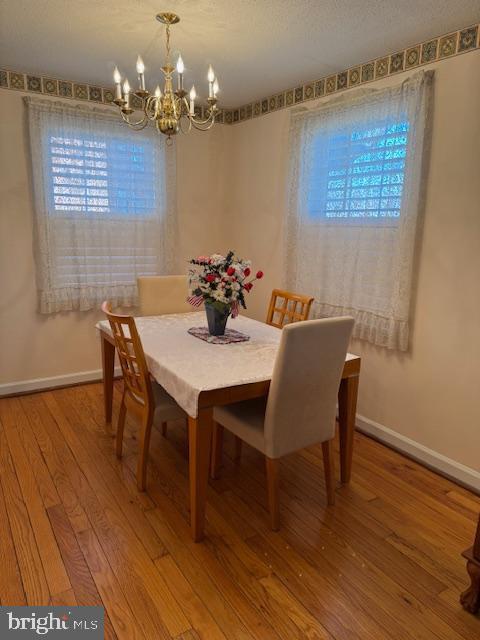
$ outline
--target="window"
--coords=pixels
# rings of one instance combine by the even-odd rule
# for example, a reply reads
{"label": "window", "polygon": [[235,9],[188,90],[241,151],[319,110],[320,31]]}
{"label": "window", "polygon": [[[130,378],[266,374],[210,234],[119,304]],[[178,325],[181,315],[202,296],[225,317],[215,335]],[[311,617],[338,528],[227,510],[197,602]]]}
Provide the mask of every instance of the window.
{"label": "window", "polygon": [[327,138],[321,133],[316,134],[313,145],[313,159],[308,192],[308,211],[312,217],[332,222],[352,221],[359,223],[369,221],[394,221],[399,217],[401,209],[409,127],[408,121],[403,120],[395,123],[380,122],[352,130],[339,131]]}
{"label": "window", "polygon": [[424,144],[428,130],[432,73],[420,71],[400,84],[382,89],[358,89],[313,108],[291,113],[289,199],[287,207],[285,278],[286,289],[308,293],[315,298],[312,308],[313,317],[349,315],[356,319],[353,336],[390,349],[407,350],[411,317],[410,305],[417,226],[423,203],[422,195],[425,182],[422,175],[425,164]]}
{"label": "window", "polygon": [[153,142],[149,141],[139,143],[123,138],[108,138],[104,140],[89,139],[82,136],[67,138],[52,133],[47,136],[46,156],[49,165],[48,186],[50,197],[51,212],[65,211],[70,212],[131,214],[144,217],[152,214],[155,209],[156,191],[154,153]]}
{"label": "window", "polygon": [[73,106],[62,103],[26,98],[28,107],[35,200],[36,242],[36,262],[40,311],[46,313],[77,309],[84,310],[98,307],[104,299],[123,306],[135,305],[137,300],[136,280],[139,275],[153,275],[170,272],[174,244],[175,166],[174,150],[166,147],[164,139],[150,126],[141,131],[133,131],[107,110]]}

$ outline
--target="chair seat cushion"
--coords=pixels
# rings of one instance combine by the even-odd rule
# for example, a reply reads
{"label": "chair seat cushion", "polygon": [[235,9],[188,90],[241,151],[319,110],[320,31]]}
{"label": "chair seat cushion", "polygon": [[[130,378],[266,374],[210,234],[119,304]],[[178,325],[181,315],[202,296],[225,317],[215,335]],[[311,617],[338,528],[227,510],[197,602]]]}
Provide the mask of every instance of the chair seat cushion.
{"label": "chair seat cushion", "polygon": [[240,438],[248,444],[263,453],[265,453],[264,426],[264,421],[267,397],[263,397],[214,408],[214,420]]}
{"label": "chair seat cushion", "polygon": [[186,418],[186,414],[183,410],[169,394],[164,390],[162,386],[152,380],[152,386],[155,405],[155,409],[154,420],[156,424],[163,422],[174,420],[182,419]]}

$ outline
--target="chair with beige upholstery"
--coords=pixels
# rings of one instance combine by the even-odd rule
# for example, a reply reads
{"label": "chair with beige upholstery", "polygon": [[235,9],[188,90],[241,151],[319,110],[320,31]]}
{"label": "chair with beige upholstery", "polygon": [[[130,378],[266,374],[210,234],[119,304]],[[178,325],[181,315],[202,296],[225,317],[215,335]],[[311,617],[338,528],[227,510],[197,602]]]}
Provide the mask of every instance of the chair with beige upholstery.
{"label": "chair with beige upholstery", "polygon": [[140,312],[140,316],[161,315],[176,313],[192,312],[192,308],[186,301],[188,294],[188,276],[180,275],[172,276],[142,276],[137,279]]}
{"label": "chair with beige upholstery", "polygon": [[[286,324],[308,320],[312,303],[314,299],[313,297],[275,288],[272,292],[267,314],[266,324],[282,329]],[[242,447],[242,442],[237,436],[235,439],[235,460],[239,461],[241,457]],[[219,436],[218,432],[214,430],[213,440],[215,444]]]}
{"label": "chair with beige upholstery", "polygon": [[163,425],[170,420],[185,419],[186,415],[171,396],[158,384],[151,377],[148,370],[143,349],[133,316],[114,315],[108,302],[103,302],[102,309],[109,321],[120,362],[124,383],[124,387],[119,414],[116,441],[116,452],[118,457],[122,456],[124,426],[127,410],[135,414],[140,421],[141,427],[141,433],[139,443],[140,452],[137,466],[137,486],[140,491],[145,491],[149,447],[152,425],[158,423]]}
{"label": "chair with beige upholstery", "polygon": [[[316,443],[322,443],[326,488],[329,505],[334,503],[334,477],[333,444],[337,396],[348,345],[354,322],[349,316],[288,324],[283,330],[271,382],[268,398],[262,398],[214,408],[214,417],[218,431],[224,427],[266,456],[266,464],[269,508],[272,529],[279,529],[279,458]],[[217,449],[213,449],[212,472],[216,474],[218,462]]]}

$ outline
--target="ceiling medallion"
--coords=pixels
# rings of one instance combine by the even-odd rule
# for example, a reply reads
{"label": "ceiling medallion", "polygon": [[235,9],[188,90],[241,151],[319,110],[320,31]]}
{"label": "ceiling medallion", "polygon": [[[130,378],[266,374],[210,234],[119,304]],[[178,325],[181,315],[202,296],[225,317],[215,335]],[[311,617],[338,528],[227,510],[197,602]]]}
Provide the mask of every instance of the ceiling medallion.
{"label": "ceiling medallion", "polygon": [[[188,95],[189,101],[183,86],[184,64],[180,54],[176,63],[177,83],[177,89],[173,90],[173,73],[176,69],[171,65],[170,56],[170,27],[180,21],[179,15],[169,12],[161,12],[155,18],[166,26],[166,53],[164,66],[160,67],[164,76],[164,83],[163,94],[159,84],[156,88],[153,95],[146,89],[145,80],[145,68],[142,58],[138,56],[136,66],[138,77],[138,86],[137,90],[132,90],[127,78],[122,79],[121,74],[116,66],[114,71],[115,93],[114,103],[119,107],[122,118],[129,126],[136,130],[142,130],[150,121],[154,122],[158,131],[167,136],[168,140],[180,131],[184,133],[190,131],[192,127],[200,130],[209,130],[214,124],[218,110],[217,105],[218,81],[211,66],[209,66],[207,77],[208,81],[208,105],[203,119],[195,114],[195,106],[196,92],[193,84]],[[131,93],[141,99],[143,115],[139,120],[130,119],[135,110],[131,106]]]}

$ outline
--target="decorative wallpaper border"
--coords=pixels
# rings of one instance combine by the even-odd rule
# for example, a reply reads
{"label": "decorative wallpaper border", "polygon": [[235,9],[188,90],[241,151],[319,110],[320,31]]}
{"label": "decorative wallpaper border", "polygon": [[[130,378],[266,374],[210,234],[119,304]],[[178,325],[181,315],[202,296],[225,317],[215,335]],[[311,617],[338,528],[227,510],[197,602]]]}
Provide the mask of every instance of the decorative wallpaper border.
{"label": "decorative wallpaper border", "polygon": [[[97,104],[113,105],[114,89],[59,79],[55,78],[8,70],[0,68],[0,88],[17,90],[19,91],[71,99],[79,101],[83,100],[89,102]],[[141,99],[132,94],[131,103],[134,108],[141,108]],[[224,123],[224,109],[219,109],[217,122]],[[195,111],[197,116],[203,117],[204,106],[196,106]]]}
{"label": "decorative wallpaper border", "polygon": [[429,40],[394,53],[357,65],[333,75],[327,76],[295,87],[225,112],[225,123],[234,124],[278,110],[291,107],[300,103],[315,99],[370,82],[421,66],[475,50],[480,46],[479,36],[480,24],[475,24],[466,28],[433,38]]}
{"label": "decorative wallpaper border", "polygon": [[[235,109],[219,109],[218,123],[235,124],[307,101],[328,95],[441,60],[476,50],[480,47],[480,22],[466,28],[448,33],[388,55],[352,67],[341,72],[312,81],[241,106]],[[9,89],[111,105],[114,97],[113,88],[106,88],[98,86],[8,70],[0,70],[0,88]],[[141,100],[132,95],[132,105],[136,108],[141,107]],[[196,106],[196,114],[203,117],[204,106]]]}

